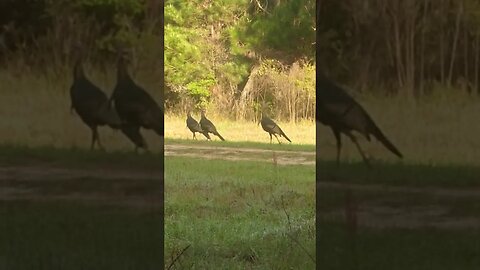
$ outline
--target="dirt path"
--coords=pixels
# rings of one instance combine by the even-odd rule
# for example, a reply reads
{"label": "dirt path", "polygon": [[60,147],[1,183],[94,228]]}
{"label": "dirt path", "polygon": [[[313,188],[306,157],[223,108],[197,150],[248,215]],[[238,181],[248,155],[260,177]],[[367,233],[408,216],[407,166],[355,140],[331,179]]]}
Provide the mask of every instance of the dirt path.
{"label": "dirt path", "polygon": [[192,157],[208,159],[217,159],[233,161],[238,160],[269,162],[273,162],[279,165],[315,165],[315,152],[301,151],[267,150],[269,149],[241,148],[226,147],[204,146],[199,146],[176,144],[167,144],[165,147],[165,156],[175,156]]}
{"label": "dirt path", "polygon": [[[352,192],[355,202],[355,212],[359,226],[382,229],[387,228],[404,228],[408,229],[421,228],[454,229],[458,230],[471,229],[480,229],[480,217],[471,211],[462,211],[463,206],[458,205],[459,200],[467,208],[477,203],[480,193],[480,188],[468,189],[457,189],[437,187],[422,187],[388,186],[376,184],[356,184],[324,181],[317,183],[317,191],[327,193],[337,192],[341,196],[346,196],[347,189]],[[347,206],[345,201],[345,205],[329,208],[317,209],[317,218],[324,220],[344,220]],[[412,197],[406,195],[418,195],[417,199],[411,201]],[[364,192],[369,192],[367,197]]]}
{"label": "dirt path", "polygon": [[149,180],[160,179],[162,173],[158,171],[138,170],[133,170],[113,168],[97,168],[81,169],[64,167],[60,167],[57,165],[51,165],[40,163],[33,165],[20,165],[10,166],[0,165],[0,181],[4,180],[27,181],[48,179],[53,181],[60,180],[68,181],[69,180],[87,179],[110,180],[117,180],[140,179]]}
{"label": "dirt path", "polygon": [[348,189],[354,191],[370,191],[390,193],[390,192],[401,193],[410,193],[430,195],[443,197],[460,198],[467,198],[471,197],[476,198],[480,198],[480,188],[466,189],[458,189],[435,187],[418,187],[396,186],[390,186],[375,184],[355,184],[347,183],[349,184],[325,181],[317,182],[317,188],[320,190],[324,190],[326,191],[333,188],[340,189]]}
{"label": "dirt path", "polygon": [[39,201],[72,201],[98,205],[99,204],[116,205],[146,209],[150,209],[162,207],[163,192],[157,188],[163,176],[163,171],[155,170],[120,168],[91,167],[82,169],[65,167],[57,165],[39,162],[35,164],[23,165],[10,165],[0,164],[0,201],[14,201],[18,200]]}

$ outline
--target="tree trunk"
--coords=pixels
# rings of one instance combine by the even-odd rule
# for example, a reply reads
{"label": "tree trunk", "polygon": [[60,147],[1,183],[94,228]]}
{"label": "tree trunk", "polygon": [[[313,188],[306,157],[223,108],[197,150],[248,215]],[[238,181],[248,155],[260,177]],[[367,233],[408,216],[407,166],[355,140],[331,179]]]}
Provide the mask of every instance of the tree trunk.
{"label": "tree trunk", "polygon": [[[395,49],[397,76],[399,87],[401,90],[404,86],[404,70],[403,66],[401,42],[400,33],[400,29],[398,15],[398,6],[397,6],[396,10],[392,12],[393,22],[393,28],[395,41],[394,46],[395,44]],[[398,1],[396,4],[398,5]]]}
{"label": "tree trunk", "polygon": [[254,79],[260,67],[261,66],[257,65],[255,66],[254,66],[242,91],[240,96],[239,103],[239,109],[237,113],[237,119],[245,119],[247,108],[247,104],[249,100],[254,89],[253,84]]}
{"label": "tree trunk", "polygon": [[459,39],[460,27],[461,16],[463,12],[463,2],[464,1],[460,2],[459,7],[457,13],[455,29],[454,37],[453,41],[452,50],[450,61],[449,71],[448,76],[448,85],[451,85],[452,83],[453,68],[456,57],[456,52],[458,40]]}
{"label": "tree trunk", "polygon": [[423,5],[424,5],[422,21],[422,31],[420,45],[420,68],[419,89],[419,94],[420,96],[424,94],[425,69],[425,45],[426,25],[426,20],[428,4],[428,0],[424,0]]}
{"label": "tree trunk", "polygon": [[480,94],[479,79],[479,69],[480,61],[479,63],[480,57],[480,47],[479,49],[480,43],[480,34],[478,30],[477,30],[475,34],[475,42],[474,49],[475,53],[474,68],[474,89],[476,89],[477,93]]}
{"label": "tree trunk", "polygon": [[469,62],[470,64],[469,57],[469,40],[467,27],[466,22],[466,18],[464,18],[463,23],[463,37],[464,35],[463,42],[464,46],[463,51],[464,72],[464,74],[466,85],[466,89],[470,94],[471,90],[471,87],[469,75]]}
{"label": "tree trunk", "polygon": [[[439,40],[440,46],[440,80],[442,85],[445,84],[445,50],[446,52],[445,45],[445,31],[444,26],[445,28],[445,24],[442,20],[442,22],[440,26],[440,42]],[[442,16],[445,16],[445,10],[444,5],[445,1],[441,0],[440,5],[441,5],[440,12]]]}

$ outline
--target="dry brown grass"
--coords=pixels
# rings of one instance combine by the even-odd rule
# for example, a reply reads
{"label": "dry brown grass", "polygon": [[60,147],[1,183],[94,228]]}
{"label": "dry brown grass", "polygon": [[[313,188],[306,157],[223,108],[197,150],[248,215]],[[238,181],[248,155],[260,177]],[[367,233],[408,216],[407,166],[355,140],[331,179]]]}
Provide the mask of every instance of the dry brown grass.
{"label": "dry brown grass", "polygon": [[[34,72],[24,73],[11,70],[0,69],[0,97],[0,143],[5,144],[17,144],[31,146],[51,145],[57,147],[71,147],[88,148],[91,134],[89,129],[81,120],[78,115],[70,113],[70,98],[69,91],[71,83],[71,73],[66,71],[56,75],[44,75],[45,72]],[[134,146],[120,132],[112,131],[109,127],[104,127],[99,130],[102,141],[107,150],[119,149],[132,150]],[[116,79],[114,73],[104,74],[94,71],[86,64],[86,71],[93,82],[109,95],[113,90]],[[139,72],[134,75],[139,85],[143,86],[156,100],[160,100],[160,89],[157,77],[149,76],[149,72]],[[161,148],[160,138],[151,131],[143,131],[152,151],[157,151]],[[114,70],[113,66],[110,70]]]}
{"label": "dry brown grass", "polygon": [[[460,95],[450,95],[442,98],[426,98],[414,104],[403,98],[387,98],[361,97],[357,98],[387,137],[395,144],[404,155],[404,162],[428,164],[463,164],[480,165],[480,123],[478,119],[480,115],[480,100]],[[317,142],[320,159],[335,159],[335,140],[330,129],[319,124]],[[398,159],[374,139],[369,143],[359,135],[361,145],[375,158],[395,161]],[[344,147],[342,151],[343,160],[350,159],[360,160],[359,154],[353,143],[347,138],[343,136]]]}
{"label": "dry brown grass", "polygon": [[[356,97],[369,113],[383,131],[405,156],[405,162],[414,163],[448,163],[480,165],[480,124],[478,120],[480,116],[480,100],[459,95],[453,95],[443,98],[426,98],[414,104],[402,98],[378,98],[366,96]],[[20,72],[13,70],[0,69],[0,143],[5,144],[18,144],[31,146],[50,145],[58,147],[73,147],[88,148],[90,141],[90,131],[81,121],[77,115],[70,114],[70,104],[69,89],[71,82],[71,75],[69,71],[61,73],[47,72],[48,76],[40,75],[45,72]],[[269,137],[255,122],[226,120],[222,115],[206,114],[215,124],[222,135],[229,141],[248,141],[269,143]],[[297,123],[287,122],[277,122],[295,144],[315,144],[315,127],[313,122],[306,121]],[[191,139],[191,132],[186,128],[185,116],[168,114],[165,118],[165,130],[166,138]],[[319,124],[317,141],[320,159],[335,159],[335,141],[331,130]],[[105,127],[100,129],[100,135],[106,149],[121,149],[130,150],[134,147],[122,134]],[[153,95],[156,100],[160,100],[160,90],[158,76],[151,76],[150,71],[139,70],[134,76],[137,82]],[[104,74],[93,70],[88,64],[86,70],[92,81],[98,85],[109,95],[115,85],[115,75],[111,72]],[[379,159],[393,161],[398,160],[377,142],[368,143],[363,138],[360,142],[369,154]],[[360,160],[359,155],[353,144],[344,136],[343,160],[350,159]],[[157,136],[149,131],[143,131],[153,151],[159,150],[161,145]],[[195,119],[199,118],[199,114],[194,114]]]}
{"label": "dry brown grass", "polygon": [[[252,121],[237,121],[229,120],[217,115],[211,115],[207,114],[207,116],[215,125],[220,134],[227,140],[240,142],[241,141],[269,143],[269,135],[263,130],[261,126]],[[284,122],[276,121],[277,123],[292,141],[293,144],[306,144],[315,145],[315,125],[313,121],[303,121],[295,123],[291,122]],[[165,117],[165,138],[186,139],[192,139],[192,134],[186,126],[186,116],[182,116],[167,114]],[[200,114],[193,114],[192,116],[198,121],[200,120]],[[197,139],[201,140],[205,140],[202,134],[197,134]],[[279,140],[283,143],[289,143],[283,137]],[[219,140],[215,135],[212,140]],[[276,138],[272,139],[276,144]]]}

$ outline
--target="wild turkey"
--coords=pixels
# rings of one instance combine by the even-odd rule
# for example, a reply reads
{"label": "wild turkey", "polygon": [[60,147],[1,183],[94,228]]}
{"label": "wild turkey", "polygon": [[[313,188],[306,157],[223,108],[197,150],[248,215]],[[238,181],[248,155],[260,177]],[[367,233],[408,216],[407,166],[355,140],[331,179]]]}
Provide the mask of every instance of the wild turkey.
{"label": "wild turkey", "polygon": [[197,132],[202,133],[208,140],[212,140],[211,139],[208,133],[208,132],[203,131],[199,123],[192,117],[190,112],[187,113],[187,118],[186,122],[187,126],[192,133],[193,135],[193,139],[196,139],[196,137],[195,133]]}
{"label": "wild turkey", "polygon": [[139,133],[137,134],[135,130],[125,127],[116,112],[109,108],[106,94],[102,91],[90,81],[89,81],[84,72],[81,59],[79,58],[75,63],[73,75],[73,83],[70,89],[71,103],[71,111],[75,110],[82,120],[92,131],[91,149],[94,149],[95,141],[102,150],[103,148],[99,136],[97,127],[100,126],[107,125],[115,129],[119,129],[138,147],[143,147],[143,139]]}
{"label": "wild turkey", "polygon": [[137,152],[139,148],[148,149],[148,145],[143,137],[140,132],[140,127],[135,125],[131,125],[127,123],[123,123],[121,129],[122,133],[126,135],[135,145],[135,152]]}
{"label": "wild turkey", "polygon": [[345,134],[353,141],[367,166],[370,166],[368,159],[363,152],[355,137],[351,131],[357,131],[363,135],[370,141],[370,134],[376,138],[388,149],[400,158],[404,157],[399,151],[386,137],[363,108],[339,86],[325,78],[321,72],[317,71],[316,83],[317,91],[317,120],[331,128],[337,141],[337,164],[339,164],[341,145],[341,133]]}
{"label": "wild turkey", "polygon": [[211,133],[217,136],[223,141],[225,141],[225,140],[218,132],[214,124],[209,120],[205,117],[205,113],[202,109],[201,113],[201,117],[200,124],[202,130],[208,134],[209,133]]}
{"label": "wild turkey", "polygon": [[264,131],[268,132],[270,136],[270,143],[272,143],[272,136],[273,134],[276,138],[279,144],[280,144],[280,142],[277,136],[277,134],[284,137],[287,141],[291,142],[291,141],[283,131],[273,120],[268,117],[263,113],[262,112],[262,117],[260,122],[262,127]]}
{"label": "wild turkey", "polygon": [[151,96],[142,88],[136,84],[130,76],[127,69],[125,56],[121,55],[119,58],[117,65],[117,82],[109,102],[110,107],[113,101],[116,110],[123,122],[127,123],[130,127],[138,130],[141,127],[154,130],[159,136],[164,136],[164,127],[163,112],[162,110]]}

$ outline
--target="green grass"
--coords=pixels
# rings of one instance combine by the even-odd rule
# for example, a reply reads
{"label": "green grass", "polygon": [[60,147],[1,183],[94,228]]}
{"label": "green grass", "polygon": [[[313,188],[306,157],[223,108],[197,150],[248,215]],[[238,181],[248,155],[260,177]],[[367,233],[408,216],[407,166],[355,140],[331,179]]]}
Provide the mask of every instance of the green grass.
{"label": "green grass", "polygon": [[123,167],[128,166],[134,169],[145,169],[150,168],[155,169],[159,169],[163,163],[163,153],[149,153],[147,152],[136,154],[131,150],[115,150],[107,152],[98,150],[91,151],[87,149],[74,147],[68,148],[63,148],[52,146],[46,146],[32,147],[25,145],[20,145],[0,144],[0,164],[8,164],[13,165],[17,164],[24,165],[40,163],[61,166],[74,167],[78,168],[91,166],[98,167]]}
{"label": "green grass", "polygon": [[[480,208],[480,169],[474,166],[462,165],[423,165],[375,163],[373,170],[368,170],[363,163],[342,163],[339,168],[332,162],[319,161],[317,179],[321,182],[318,185],[317,226],[317,267],[323,269],[411,269],[415,270],[444,269],[478,269],[480,265],[480,244],[477,240],[480,236],[480,220],[477,215]],[[351,222],[347,222],[346,211],[352,213],[352,204],[357,209],[356,214],[358,224],[354,235]],[[351,192],[352,198],[348,204],[347,191]]]}
{"label": "green grass", "polygon": [[135,209],[57,201],[11,201],[7,202],[3,201],[0,208],[0,268],[13,270],[44,269],[67,269],[72,270],[79,269],[161,269],[163,263],[161,255],[163,251],[162,240],[163,231],[159,225],[162,218],[157,211],[141,211]]}
{"label": "green grass", "polygon": [[440,187],[459,188],[469,188],[480,187],[480,167],[468,165],[460,165],[456,164],[448,165],[431,165],[398,163],[375,162],[372,169],[368,169],[363,162],[342,162],[338,168],[335,162],[331,161],[316,160],[318,169],[317,178],[321,181],[326,181],[340,183],[365,184],[379,184],[387,186],[433,187],[432,186]]}
{"label": "green grass", "polygon": [[[455,230],[451,231],[427,228],[415,229],[360,229],[356,238],[356,254],[352,249],[351,238],[345,229],[345,224],[333,222],[325,222],[320,225],[318,242],[317,269],[326,269],[337,270],[350,269],[381,270],[385,269],[400,270],[406,269],[415,270],[426,270],[433,269],[440,270],[463,269],[478,269],[480,265],[480,242],[476,240],[480,238],[480,230]],[[354,257],[357,257],[357,266],[354,265]]]}
{"label": "green grass", "polygon": [[165,161],[165,223],[166,261],[170,262],[182,248],[191,246],[181,257],[181,262],[186,268],[193,267],[197,269],[291,269],[314,269],[315,264],[309,259],[307,252],[314,256],[315,251],[314,202],[314,184],[315,170],[314,166],[278,166],[265,162],[230,162],[218,160],[206,160],[190,158],[167,157]]}
{"label": "green grass", "polygon": [[[111,153],[78,149],[60,149],[53,147],[30,148],[23,146],[11,146],[1,145],[0,150],[0,169],[11,169],[14,173],[0,176],[0,269],[24,270],[49,269],[160,269],[163,265],[163,231],[162,226],[163,214],[163,190],[159,189],[163,161],[159,154],[143,154],[137,155],[131,152],[117,152]],[[55,170],[63,170],[59,175]]]}

